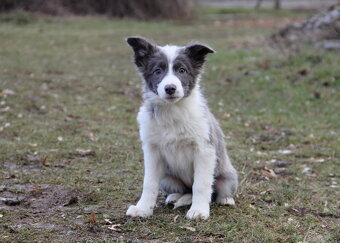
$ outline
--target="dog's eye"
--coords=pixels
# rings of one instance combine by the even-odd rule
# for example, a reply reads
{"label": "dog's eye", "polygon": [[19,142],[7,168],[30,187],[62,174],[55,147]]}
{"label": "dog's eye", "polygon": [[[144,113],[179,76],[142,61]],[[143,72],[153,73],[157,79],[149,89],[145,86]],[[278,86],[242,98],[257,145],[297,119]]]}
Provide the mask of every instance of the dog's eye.
{"label": "dog's eye", "polygon": [[156,75],[160,75],[162,72],[163,71],[159,68],[157,68],[153,73]]}
{"label": "dog's eye", "polygon": [[181,75],[182,74],[186,73],[186,69],[182,67],[181,68],[180,67],[178,71]]}

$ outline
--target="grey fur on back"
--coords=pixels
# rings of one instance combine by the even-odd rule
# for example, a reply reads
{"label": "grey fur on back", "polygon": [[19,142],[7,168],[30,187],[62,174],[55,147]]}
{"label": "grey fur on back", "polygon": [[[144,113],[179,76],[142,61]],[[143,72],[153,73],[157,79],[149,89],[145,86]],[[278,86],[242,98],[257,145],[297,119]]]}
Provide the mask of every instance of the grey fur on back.
{"label": "grey fur on back", "polygon": [[236,193],[238,186],[238,176],[236,171],[232,165],[226,150],[225,137],[223,132],[218,122],[214,116],[210,111],[207,106],[207,111],[209,119],[210,127],[210,141],[214,146],[216,151],[217,163],[215,170],[215,179],[225,179],[229,185],[228,190],[226,187],[226,196],[230,197]]}

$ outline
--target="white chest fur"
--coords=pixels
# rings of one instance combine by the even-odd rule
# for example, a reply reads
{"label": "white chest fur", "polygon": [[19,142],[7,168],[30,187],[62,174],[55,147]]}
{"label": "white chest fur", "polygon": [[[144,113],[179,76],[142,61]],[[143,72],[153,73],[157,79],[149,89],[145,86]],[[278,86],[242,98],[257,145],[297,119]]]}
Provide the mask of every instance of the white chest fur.
{"label": "white chest fur", "polygon": [[159,149],[161,156],[167,166],[168,172],[175,175],[183,180],[188,185],[192,185],[193,181],[193,163],[195,154],[198,149],[204,149],[205,144],[209,139],[209,124],[205,115],[204,102],[201,98],[199,91],[195,90],[193,94],[184,102],[157,107],[153,115],[147,108],[148,103],[142,106],[138,115],[138,120],[140,127],[140,134],[142,142],[149,144]]}

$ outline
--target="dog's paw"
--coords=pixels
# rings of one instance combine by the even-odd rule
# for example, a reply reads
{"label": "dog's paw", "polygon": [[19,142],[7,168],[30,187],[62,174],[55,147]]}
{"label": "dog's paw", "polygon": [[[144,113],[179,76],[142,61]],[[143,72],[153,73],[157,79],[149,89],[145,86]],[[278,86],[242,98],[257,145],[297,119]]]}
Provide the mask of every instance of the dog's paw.
{"label": "dog's paw", "polygon": [[174,204],[174,209],[178,208],[179,207],[190,205],[192,204],[192,194],[185,194],[181,196]]}
{"label": "dog's paw", "polygon": [[234,199],[230,197],[226,197],[226,198],[217,199],[216,202],[219,204],[223,205],[227,205],[234,206],[235,204],[235,203]]}
{"label": "dog's paw", "polygon": [[153,210],[151,209],[146,209],[138,207],[134,205],[131,205],[128,209],[126,213],[127,216],[136,217],[147,217],[152,215],[153,214]]}
{"label": "dog's paw", "polygon": [[194,209],[191,209],[187,212],[186,217],[189,219],[202,219],[204,220],[208,218],[209,216],[209,209],[207,210]]}
{"label": "dog's paw", "polygon": [[174,204],[178,199],[182,197],[182,194],[178,193],[171,193],[173,194],[169,194],[166,199],[165,202],[165,204]]}

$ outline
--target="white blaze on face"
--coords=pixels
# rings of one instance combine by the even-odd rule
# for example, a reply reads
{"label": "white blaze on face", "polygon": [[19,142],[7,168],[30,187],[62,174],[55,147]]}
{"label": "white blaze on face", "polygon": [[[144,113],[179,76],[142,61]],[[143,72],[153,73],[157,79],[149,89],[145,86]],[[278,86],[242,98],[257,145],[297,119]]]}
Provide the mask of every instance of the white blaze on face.
{"label": "white blaze on face", "polygon": [[184,96],[184,92],[181,81],[179,79],[174,73],[173,70],[173,62],[176,58],[178,55],[179,51],[181,48],[177,46],[168,46],[168,45],[163,47],[159,47],[167,57],[168,59],[168,71],[161,82],[158,85],[157,91],[160,98],[165,99],[169,98],[170,96],[166,93],[165,88],[168,85],[174,85],[176,86],[176,90],[172,97],[174,97],[179,98],[175,100],[178,100]]}

